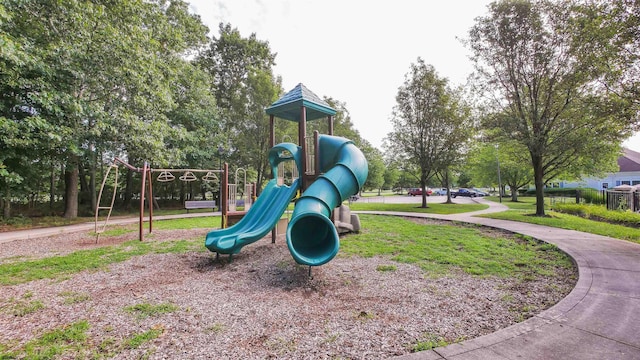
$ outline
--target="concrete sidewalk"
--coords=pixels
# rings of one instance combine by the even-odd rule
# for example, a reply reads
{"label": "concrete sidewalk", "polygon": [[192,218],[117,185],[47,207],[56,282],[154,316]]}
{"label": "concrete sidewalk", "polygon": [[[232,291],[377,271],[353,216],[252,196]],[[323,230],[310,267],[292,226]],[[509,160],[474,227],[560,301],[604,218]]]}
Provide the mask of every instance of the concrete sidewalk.
{"label": "concrete sidewalk", "polygon": [[[95,231],[95,222],[88,222],[79,224],[47,228],[38,228],[23,230],[8,232],[0,232],[0,244],[18,240],[32,239],[62,234],[67,233],[71,233],[85,231]],[[171,215],[154,216],[153,221],[191,217],[220,216],[221,212],[200,212],[198,213],[190,213]],[[139,217],[133,217],[129,218],[113,218],[109,220],[109,226],[116,225],[135,224],[139,223]],[[145,223],[149,221],[148,216],[144,218]],[[103,226],[104,222],[100,222],[98,227]]]}

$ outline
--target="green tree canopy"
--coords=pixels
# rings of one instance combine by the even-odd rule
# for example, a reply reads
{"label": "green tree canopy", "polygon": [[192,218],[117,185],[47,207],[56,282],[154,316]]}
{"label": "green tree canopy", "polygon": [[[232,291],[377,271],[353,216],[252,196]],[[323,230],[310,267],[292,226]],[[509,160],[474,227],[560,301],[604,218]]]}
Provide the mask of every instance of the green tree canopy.
{"label": "green tree canopy", "polygon": [[426,207],[426,186],[431,177],[438,171],[444,169],[461,155],[472,132],[473,128],[470,118],[470,109],[462,100],[460,96],[461,91],[451,89],[446,78],[441,78],[436,72],[433,66],[425,64],[419,57],[417,63],[411,64],[411,70],[405,77],[404,84],[399,88],[393,113],[392,122],[394,130],[388,136],[389,150],[401,159],[403,164],[410,172],[417,170],[419,183],[423,190],[422,207]]}
{"label": "green tree canopy", "polygon": [[237,28],[220,23],[218,36],[213,38],[206,49],[200,53],[196,60],[197,64],[212,77],[211,90],[215,96],[222,120],[221,137],[225,140],[220,144],[225,150],[226,160],[231,161],[235,167],[251,167],[257,171],[257,181],[260,185],[267,176],[268,165],[266,157],[269,149],[269,117],[263,111],[282,94],[281,79],[273,75],[272,67],[275,63],[275,57],[266,41],[259,40],[255,33],[246,38],[242,36]]}
{"label": "green tree canopy", "polygon": [[[536,214],[544,216],[543,188],[546,181],[570,169],[575,173],[589,174],[592,170],[614,158],[619,151],[621,141],[628,136],[633,121],[613,93],[597,84],[607,71],[605,67],[598,67],[594,58],[581,54],[591,37],[583,37],[573,25],[580,12],[574,1],[518,0],[502,0],[489,4],[489,15],[478,18],[469,33],[468,44],[472,51],[475,62],[478,88],[484,96],[485,111],[494,115],[485,117],[484,128],[501,130],[503,138],[515,140],[526,148],[530,156],[536,189],[537,203]],[[596,27],[591,27],[594,35],[599,31]]]}
{"label": "green tree canopy", "polygon": [[[199,47],[206,39],[207,29],[197,16],[189,15],[187,3],[180,0],[143,1],[139,0],[96,1],[71,0],[62,2],[50,0],[32,1],[7,0],[3,6],[10,21],[3,21],[0,26],[3,34],[26,55],[17,66],[11,63],[19,59],[18,55],[2,56],[0,67],[13,68],[14,81],[6,83],[14,89],[4,92],[16,104],[2,109],[23,109],[21,122],[37,124],[47,135],[35,137],[34,148],[44,150],[28,155],[34,161],[48,160],[48,165],[63,164],[65,175],[65,217],[77,217],[79,184],[95,200],[95,170],[101,160],[98,155],[107,152],[114,154],[126,153],[131,160],[169,158],[175,154],[165,150],[169,138],[182,136],[180,126],[172,123],[167,114],[177,107],[175,82],[187,62],[183,56]],[[7,119],[17,120],[16,112],[2,114]],[[89,169],[89,184],[83,173]]]}
{"label": "green tree canopy", "polygon": [[[505,186],[510,186],[512,201],[517,201],[517,190],[522,187],[529,184],[533,181],[533,174],[529,156],[527,150],[519,142],[506,140],[499,143],[481,142],[476,143],[470,153],[467,163],[468,174],[470,174],[474,183],[480,186],[502,186],[501,193],[503,195]],[[500,172],[498,178],[498,169]]]}

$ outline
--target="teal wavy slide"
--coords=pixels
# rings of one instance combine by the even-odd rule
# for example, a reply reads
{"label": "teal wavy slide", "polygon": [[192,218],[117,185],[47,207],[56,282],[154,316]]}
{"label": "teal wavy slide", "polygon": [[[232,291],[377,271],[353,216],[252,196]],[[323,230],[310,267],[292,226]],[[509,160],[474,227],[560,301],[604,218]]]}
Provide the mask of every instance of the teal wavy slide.
{"label": "teal wavy slide", "polygon": [[[231,227],[212,231],[207,234],[205,241],[205,245],[210,251],[225,254],[237,254],[241,248],[264,237],[270,230],[274,228],[291,201],[295,196],[299,186],[299,180],[295,180],[290,186],[277,184],[274,178],[266,186],[254,204],[240,221]],[[299,147],[291,143],[282,143],[270,149],[269,158],[273,173],[277,176],[277,166],[280,162],[293,159],[299,168],[300,156]]]}
{"label": "teal wavy slide", "polygon": [[[286,235],[288,247],[295,261],[303,265],[316,266],[323,265],[335,257],[339,248],[339,237],[334,224],[330,217],[333,210],[351,195],[357,194],[364,184],[368,175],[368,166],[365,156],[350,140],[340,137],[325,135],[319,135],[319,164],[321,175],[317,178],[298,200],[288,226]],[[295,195],[299,186],[299,179],[294,181],[291,186],[277,185],[276,179],[270,181],[249,211],[238,223],[229,228],[211,231],[206,236],[205,245],[209,250],[224,254],[234,254],[239,252],[241,248],[262,238],[274,227]],[[299,147],[291,143],[282,143],[271,149],[269,155],[272,171],[277,179],[277,166],[281,161],[294,160],[300,174],[301,152]]]}
{"label": "teal wavy slide", "polygon": [[357,194],[364,184],[368,175],[368,163],[363,153],[350,140],[340,137],[325,135],[319,135],[319,144],[320,175],[302,195],[297,201],[295,208],[288,226],[286,235],[288,248],[296,262],[303,265],[316,266],[323,265],[335,257],[339,248],[339,237],[333,222],[330,218],[332,211],[351,195]]}

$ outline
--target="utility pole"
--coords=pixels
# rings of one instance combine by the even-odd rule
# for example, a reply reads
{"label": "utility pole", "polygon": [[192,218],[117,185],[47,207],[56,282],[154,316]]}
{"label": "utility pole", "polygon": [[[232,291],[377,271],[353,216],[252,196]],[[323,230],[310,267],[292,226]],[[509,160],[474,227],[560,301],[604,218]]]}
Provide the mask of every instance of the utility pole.
{"label": "utility pole", "polygon": [[495,146],[496,150],[497,170],[498,179],[499,185],[499,202],[502,203],[502,188],[501,179],[500,166],[498,152],[499,148],[499,144],[496,144]]}

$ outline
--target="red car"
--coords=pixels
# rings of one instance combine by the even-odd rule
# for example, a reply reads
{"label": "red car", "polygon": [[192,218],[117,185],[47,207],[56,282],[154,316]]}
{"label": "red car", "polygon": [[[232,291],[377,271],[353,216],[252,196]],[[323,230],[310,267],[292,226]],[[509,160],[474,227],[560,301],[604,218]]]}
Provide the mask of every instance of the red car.
{"label": "red car", "polygon": [[[420,188],[412,188],[408,190],[408,195],[413,196],[423,195],[422,194],[422,189]],[[426,191],[426,195],[429,196],[432,194],[432,190],[431,189],[427,189]]]}

